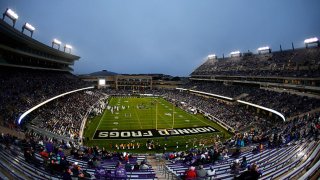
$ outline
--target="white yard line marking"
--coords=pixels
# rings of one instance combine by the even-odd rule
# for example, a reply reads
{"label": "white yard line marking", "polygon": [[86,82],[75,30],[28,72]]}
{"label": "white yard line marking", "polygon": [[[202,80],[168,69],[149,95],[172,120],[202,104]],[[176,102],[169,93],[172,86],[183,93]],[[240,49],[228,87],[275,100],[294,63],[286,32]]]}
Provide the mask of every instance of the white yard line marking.
{"label": "white yard line marking", "polygon": [[92,141],[94,137],[94,136],[96,133],[96,132],[99,127],[101,123],[104,118],[105,114],[107,111],[108,110],[105,110],[102,117],[100,118],[98,126],[96,128],[95,132],[92,137]]}
{"label": "white yard line marking", "polygon": [[204,123],[210,126],[211,126],[209,123],[205,122],[194,115],[187,113],[188,115],[197,119],[198,120],[199,120]]}
{"label": "white yard line marking", "polygon": [[[163,121],[169,126],[168,128],[170,128],[171,125],[172,127],[172,124],[168,123],[168,120],[170,123],[170,119],[169,121],[168,119],[168,118],[162,115],[160,114],[162,113],[158,113],[158,114]],[[171,121],[172,123],[172,118]],[[159,124],[159,123],[158,122],[158,124]],[[160,124],[161,124],[161,123],[160,122]]]}
{"label": "white yard line marking", "polygon": [[143,130],[142,125],[140,119],[138,116],[137,112],[134,108],[135,117],[136,116],[139,122],[141,130],[142,128]]}

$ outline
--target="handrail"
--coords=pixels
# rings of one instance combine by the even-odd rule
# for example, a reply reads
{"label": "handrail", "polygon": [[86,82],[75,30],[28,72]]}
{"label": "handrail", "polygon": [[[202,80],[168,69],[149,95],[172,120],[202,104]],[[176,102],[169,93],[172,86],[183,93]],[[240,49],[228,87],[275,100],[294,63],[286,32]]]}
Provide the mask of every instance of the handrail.
{"label": "handrail", "polygon": [[[309,179],[310,176],[314,174],[318,169],[319,171],[320,165],[320,161],[318,161],[315,165],[311,166],[313,167],[311,168],[306,172],[305,172],[303,176],[298,179],[300,180]],[[312,161],[319,152],[320,150],[320,143],[318,146],[311,156],[313,157],[309,157],[308,161],[309,160],[310,162],[312,158]],[[302,166],[305,164],[300,165]]]}

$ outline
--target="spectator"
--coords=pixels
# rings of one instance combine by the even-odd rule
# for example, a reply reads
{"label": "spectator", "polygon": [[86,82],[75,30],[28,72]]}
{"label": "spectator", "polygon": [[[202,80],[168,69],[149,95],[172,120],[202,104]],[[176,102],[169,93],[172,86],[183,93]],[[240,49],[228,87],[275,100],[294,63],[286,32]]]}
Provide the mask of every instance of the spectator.
{"label": "spectator", "polygon": [[78,162],[74,162],[71,170],[72,174],[72,176],[77,177],[83,176],[81,175],[80,166],[78,166]]}
{"label": "spectator", "polygon": [[68,168],[67,167],[64,171],[62,176],[63,180],[72,180],[71,173],[72,173],[70,169]]}
{"label": "spectator", "polygon": [[115,177],[118,179],[126,179],[127,177],[127,173],[125,169],[122,165],[121,162],[118,162],[114,171]]}
{"label": "spectator", "polygon": [[197,176],[195,169],[195,167],[194,166],[190,166],[189,168],[185,173],[185,180],[195,180]]}
{"label": "spectator", "polygon": [[246,159],[246,156],[243,156],[240,168],[243,170],[247,168],[248,163]]}
{"label": "spectator", "polygon": [[149,169],[149,167],[144,160],[141,162],[141,164],[139,168],[141,170],[145,170]]}
{"label": "spectator", "polygon": [[49,155],[47,151],[45,150],[43,149],[45,148],[41,148],[41,150],[39,154],[40,154],[42,158],[46,161],[48,159]]}
{"label": "spectator", "polygon": [[125,167],[125,169],[128,173],[128,171],[132,171],[133,170],[133,166],[131,165],[129,161],[127,161]]}
{"label": "spectator", "polygon": [[203,168],[203,165],[199,165],[198,169],[196,171],[197,180],[205,180],[207,175],[207,171]]}
{"label": "spectator", "polygon": [[140,167],[139,162],[136,162],[134,166],[134,169],[132,170],[137,171],[141,168]]}
{"label": "spectator", "polygon": [[237,160],[234,160],[233,164],[230,166],[231,170],[231,173],[234,174],[238,174],[240,171],[240,163],[239,159],[235,159]]}
{"label": "spectator", "polygon": [[261,175],[262,175],[260,171],[259,173],[258,166],[259,165],[256,165],[255,163],[251,165],[250,169],[244,172],[237,178],[235,179],[242,180],[258,180]]}

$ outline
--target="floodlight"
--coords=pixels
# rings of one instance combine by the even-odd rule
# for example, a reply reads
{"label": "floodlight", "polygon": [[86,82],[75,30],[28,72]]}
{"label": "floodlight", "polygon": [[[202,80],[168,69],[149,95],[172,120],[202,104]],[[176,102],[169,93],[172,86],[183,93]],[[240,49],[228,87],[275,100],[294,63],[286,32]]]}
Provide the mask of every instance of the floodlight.
{"label": "floodlight", "polygon": [[271,53],[271,50],[269,46],[266,46],[258,48],[258,52],[259,54],[268,52]]}
{"label": "floodlight", "polygon": [[304,40],[304,42],[307,49],[310,44],[311,46],[317,44],[319,48],[320,46],[319,39],[316,37],[312,37],[314,38],[309,38]]}
{"label": "floodlight", "polygon": [[25,28],[31,31],[34,31],[35,29],[31,24],[27,23],[25,24]]}
{"label": "floodlight", "polygon": [[57,39],[53,39],[52,44],[52,48],[55,44],[59,47],[57,48],[60,49],[61,41],[60,41]]}
{"label": "floodlight", "polygon": [[28,29],[26,30],[30,31],[31,35],[32,38],[33,34],[33,31],[34,33],[35,29],[31,24],[27,23],[25,23],[22,28],[22,34],[24,31],[24,29]]}
{"label": "floodlight", "polygon": [[309,38],[304,40],[305,45],[306,44],[315,43],[319,42],[319,41],[317,37],[312,37],[314,38]]}
{"label": "floodlight", "polygon": [[71,53],[72,46],[68,44],[67,43],[64,47],[64,51],[65,53],[66,49],[69,49],[69,53]]}
{"label": "floodlight", "polygon": [[3,14],[3,21],[5,17],[6,16],[11,19],[13,23],[13,28],[15,26],[16,20],[17,20],[19,16],[12,10],[9,8],[7,8],[5,12]]}
{"label": "floodlight", "polygon": [[210,59],[216,59],[216,55],[214,54],[210,54],[210,56],[209,54],[207,58]]}
{"label": "floodlight", "polygon": [[54,39],[53,42],[58,45],[61,45],[61,41],[57,40],[59,39]]}
{"label": "floodlight", "polygon": [[262,47],[258,48],[258,51],[265,51],[270,49],[269,46],[264,46],[266,47]]}
{"label": "floodlight", "polygon": [[236,55],[240,54],[240,51],[234,51],[229,54],[231,55]]}
{"label": "floodlight", "polygon": [[12,10],[11,9],[7,9],[6,14],[6,15],[14,20],[17,20],[19,16]]}
{"label": "floodlight", "polygon": [[71,49],[72,49],[72,46],[67,44],[66,43],[65,47]]}

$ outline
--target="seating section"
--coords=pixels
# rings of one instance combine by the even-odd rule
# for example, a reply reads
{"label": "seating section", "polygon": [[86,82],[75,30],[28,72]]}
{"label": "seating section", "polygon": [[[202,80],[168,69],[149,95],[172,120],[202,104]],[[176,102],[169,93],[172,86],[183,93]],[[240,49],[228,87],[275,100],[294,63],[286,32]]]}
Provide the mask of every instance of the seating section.
{"label": "seating section", "polygon": [[37,70],[21,68],[16,68],[4,67],[0,66],[0,80],[1,84],[0,89],[0,124],[10,127],[16,127],[18,118],[21,114],[37,104],[57,95],[76,89],[83,88],[91,85],[81,80],[78,77],[68,72],[49,71],[41,70]]}
{"label": "seating section", "polygon": [[[230,153],[227,158],[202,165],[207,172],[211,168],[215,169],[215,174],[210,176],[206,176],[206,178],[219,179],[232,179],[247,170],[243,169],[238,173],[236,174],[231,171],[230,165],[237,159],[241,159],[245,156],[249,165],[254,163],[259,166],[259,170],[262,174],[260,179],[273,179],[277,178],[286,179],[293,177],[302,171],[306,166],[306,164],[310,163],[320,151],[320,141],[309,140],[311,141],[300,142],[302,141],[292,142],[290,145],[278,148],[267,148],[261,152],[257,153],[253,153],[251,150],[241,153],[241,155],[235,158]],[[12,176],[18,179],[24,179],[28,178],[33,179],[61,179],[63,175],[56,173],[51,173],[44,166],[44,160],[37,152],[34,157],[38,160],[38,164],[31,163],[26,161],[24,156],[17,146],[13,146],[9,149],[3,145],[0,146],[0,166],[9,170],[10,170]],[[70,166],[76,164],[89,176],[83,179],[119,179],[114,176],[114,172],[116,165],[119,161],[124,161],[115,156],[109,159],[102,160],[98,168],[91,167],[87,161],[77,159],[72,156],[67,156],[67,160]],[[179,158],[171,158],[165,165],[164,173],[172,173],[178,178],[183,176],[190,166],[185,163],[184,159],[179,156]],[[148,170],[137,170],[127,171],[127,179],[134,179],[155,180],[157,177],[154,169],[149,165]],[[138,155],[129,158],[129,162],[132,167],[139,162],[146,161],[146,155]],[[196,155],[196,158],[201,159],[200,155]]]}
{"label": "seating section", "polygon": [[[165,174],[169,174],[168,179],[183,179],[187,171],[193,166],[205,170],[214,169],[215,174],[204,177],[211,179],[233,179],[255,169],[260,175],[260,179],[289,179],[297,177],[315,161],[320,151],[320,112],[311,112],[320,107],[320,101],[314,98],[264,90],[254,85],[228,84],[217,82],[211,82],[189,81],[183,88],[217,94],[243,100],[279,111],[287,118],[292,117],[290,121],[283,122],[262,112],[258,113],[256,109],[246,107],[234,101],[224,101],[219,99],[204,97],[187,91],[171,90],[148,90],[144,92],[161,96],[187,111],[194,109],[223,124],[235,130],[235,135],[225,142],[220,142],[220,137],[212,138],[211,144],[202,145],[198,148],[194,147],[186,151],[164,153],[167,162],[160,171]],[[26,137],[21,139],[2,133],[0,137],[0,166],[15,179],[59,179],[71,174],[73,179],[140,179],[149,180],[158,179],[159,171],[150,165],[146,155],[129,155],[123,152],[109,152],[103,148],[81,146],[77,143],[82,122],[90,112],[96,115],[103,112],[107,104],[108,94],[125,95],[132,93],[126,90],[117,91],[110,89],[104,90],[89,90],[70,94],[55,100],[36,110],[28,116],[32,121],[33,126],[44,131],[63,136],[65,140],[61,141],[32,131],[26,131]],[[56,72],[50,71],[0,67],[0,124],[17,130],[17,118],[25,111],[35,105],[59,94],[76,89],[86,87],[91,85],[81,81],[78,77],[66,72]],[[251,54],[244,54],[243,56],[223,59],[210,59],[193,72],[192,76],[204,75],[217,76],[256,76],[319,77],[320,47],[255,55]],[[246,167],[235,170],[233,164],[245,162],[240,159],[247,159]],[[312,167],[308,172],[307,178],[316,171]],[[125,175],[119,176],[118,171],[125,171]],[[0,178],[5,179],[5,175],[0,172]],[[239,154],[240,149],[245,151]]]}
{"label": "seating section", "polygon": [[[12,166],[7,169],[11,169],[12,175],[18,179],[24,179],[27,177],[31,179],[62,179],[62,174],[57,172],[51,172],[45,167],[45,163],[42,157],[37,153],[35,153],[35,157],[38,161],[38,164],[26,162],[25,158],[23,154],[18,147],[14,147],[17,149],[7,149],[3,146],[1,146],[0,157],[0,165],[6,168],[9,163]],[[66,159],[71,168],[76,163],[89,177],[83,179],[119,179],[114,175],[114,171],[116,167],[116,165],[119,161],[126,162],[115,157],[108,159],[102,160],[100,165],[98,168],[90,167],[87,161],[80,160],[76,159],[69,155]],[[127,175],[128,179],[137,179],[156,180],[157,178],[155,172],[152,167],[148,164],[148,169],[144,170],[139,170],[132,169],[131,171],[127,171]],[[142,155],[138,155],[129,158],[129,162],[132,167],[137,163],[146,161],[146,156]],[[22,177],[19,173],[23,173]],[[17,171],[12,171],[13,168]]]}
{"label": "seating section", "polygon": [[63,136],[73,139],[77,139],[79,136],[80,127],[83,120],[90,109],[94,105],[101,109],[100,105],[104,105],[105,95],[97,90],[91,90],[89,91],[82,91],[70,94],[63,97],[57,99],[39,108],[39,109],[32,113],[35,118],[33,119],[32,124],[41,129]]}
{"label": "seating section", "polygon": [[287,118],[301,114],[312,110],[320,107],[320,102],[318,99],[305,96],[301,96],[284,92],[278,92],[261,89],[257,86],[236,84],[232,85],[226,85],[221,82],[209,82],[195,81],[191,81],[183,87],[187,89],[192,89],[225,96],[233,98],[236,98],[243,94],[246,94],[240,98],[242,100],[276,110],[283,114]]}
{"label": "seating section", "polygon": [[215,59],[209,59],[203,64],[196,69],[191,73],[191,76],[203,75],[224,76],[254,76],[269,77],[273,76],[284,77],[319,77],[320,73],[319,74],[320,48],[318,47],[312,47],[314,48],[303,49],[299,49],[276,52],[271,53],[267,54],[259,54],[245,53],[240,57],[235,57]]}
{"label": "seating section", "polygon": [[[241,159],[245,156],[247,161],[249,165],[254,163],[258,165],[259,171],[263,174],[259,177],[262,179],[273,179],[281,177],[284,175],[285,178],[289,178],[298,173],[301,169],[296,168],[302,161],[303,163],[305,157],[313,154],[306,162],[310,162],[319,151],[320,146],[318,141],[308,141],[306,142],[297,142],[297,144],[283,147],[279,148],[266,149],[259,153],[254,153],[250,151],[246,151],[236,158],[230,157],[223,160],[220,160],[213,163],[203,164],[204,169],[207,171],[211,168],[215,169],[215,174],[207,177],[207,178],[218,179],[232,179],[242,173],[246,171],[246,169],[242,169],[239,173],[233,173],[231,169],[231,165],[236,159],[240,159],[241,164]],[[166,171],[174,174],[179,177],[183,177],[183,176],[190,166],[185,163],[183,158],[178,158],[181,160],[172,159],[165,165]],[[200,158],[200,155],[197,155],[197,158]],[[290,172],[290,174],[286,173]]]}

